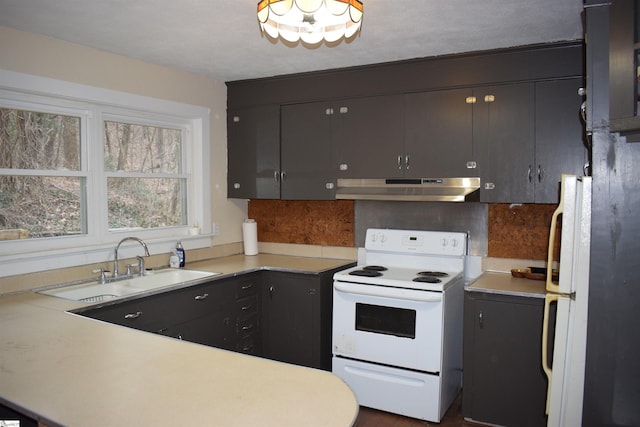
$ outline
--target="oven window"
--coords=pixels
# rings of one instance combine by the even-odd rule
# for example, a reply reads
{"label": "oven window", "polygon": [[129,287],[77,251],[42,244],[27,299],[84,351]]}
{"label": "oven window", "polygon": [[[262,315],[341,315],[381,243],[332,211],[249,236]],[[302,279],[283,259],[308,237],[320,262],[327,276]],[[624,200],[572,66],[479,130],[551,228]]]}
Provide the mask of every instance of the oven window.
{"label": "oven window", "polygon": [[415,339],[416,314],[416,310],[384,306],[356,303],[356,330]]}

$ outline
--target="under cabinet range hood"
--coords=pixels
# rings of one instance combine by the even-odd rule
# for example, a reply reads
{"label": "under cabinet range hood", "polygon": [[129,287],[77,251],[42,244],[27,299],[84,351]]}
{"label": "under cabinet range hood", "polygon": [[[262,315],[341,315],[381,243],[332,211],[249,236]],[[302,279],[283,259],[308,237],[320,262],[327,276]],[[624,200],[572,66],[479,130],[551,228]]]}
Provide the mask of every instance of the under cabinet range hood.
{"label": "under cabinet range hood", "polygon": [[480,178],[476,177],[466,178],[404,178],[382,179],[337,179],[336,199],[363,200],[414,201],[441,201],[452,202],[479,201]]}

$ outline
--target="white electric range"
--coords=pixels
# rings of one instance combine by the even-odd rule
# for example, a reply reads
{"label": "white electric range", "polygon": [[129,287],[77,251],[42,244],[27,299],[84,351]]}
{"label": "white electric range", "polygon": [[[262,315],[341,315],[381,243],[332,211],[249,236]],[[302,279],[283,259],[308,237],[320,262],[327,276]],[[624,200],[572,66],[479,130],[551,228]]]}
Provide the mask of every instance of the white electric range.
{"label": "white electric range", "polygon": [[433,231],[368,229],[358,266],[334,274],[333,305],[333,349],[332,370],[352,388],[361,405],[438,423],[462,387],[462,330],[465,257],[467,253],[467,233]]}

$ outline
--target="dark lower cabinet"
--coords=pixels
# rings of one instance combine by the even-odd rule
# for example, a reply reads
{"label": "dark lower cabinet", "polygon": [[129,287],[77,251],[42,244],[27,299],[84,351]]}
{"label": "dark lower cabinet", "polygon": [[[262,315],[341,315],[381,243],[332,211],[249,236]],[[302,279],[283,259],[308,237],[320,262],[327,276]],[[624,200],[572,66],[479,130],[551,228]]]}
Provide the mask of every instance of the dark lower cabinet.
{"label": "dark lower cabinet", "polygon": [[[20,427],[38,427],[38,421],[35,419],[25,415],[10,408],[0,403],[0,426],[9,426],[16,425]],[[13,423],[17,420],[18,424]]]}
{"label": "dark lower cabinet", "polygon": [[276,360],[331,371],[332,292],[333,274],[347,265],[340,268],[316,274],[306,274],[272,271],[265,271],[262,296],[263,324],[263,348],[265,357]]}
{"label": "dark lower cabinet", "polygon": [[544,303],[544,298],[524,297],[468,291],[465,294],[464,313],[464,345],[463,414],[465,418],[484,423],[507,426],[546,426],[545,414],[547,381],[541,365],[541,343]]}
{"label": "dark lower cabinet", "polygon": [[264,351],[264,356],[271,359],[291,363],[320,368],[321,364],[319,335],[320,329],[319,310],[320,312],[318,281],[316,276],[277,272],[265,272],[263,290],[264,326],[265,330],[263,335]]}
{"label": "dark lower cabinet", "polygon": [[331,370],[331,336],[332,280],[334,272],[347,266],[315,274],[272,271],[258,271],[225,278],[215,279],[205,283],[146,297],[78,311],[77,314],[112,323],[205,345],[290,363],[327,370]]}

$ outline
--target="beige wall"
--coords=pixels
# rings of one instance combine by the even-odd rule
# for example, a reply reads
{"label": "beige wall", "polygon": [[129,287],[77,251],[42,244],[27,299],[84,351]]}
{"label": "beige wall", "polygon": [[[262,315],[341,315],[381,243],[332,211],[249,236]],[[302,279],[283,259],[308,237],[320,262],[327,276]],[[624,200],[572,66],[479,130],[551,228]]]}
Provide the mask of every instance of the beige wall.
{"label": "beige wall", "polygon": [[226,200],[226,175],[227,171],[226,148],[226,87],[223,81],[170,68],[140,61],[94,49],[0,26],[0,69],[29,74],[146,96],[206,107],[210,109],[211,165],[212,192],[211,219],[220,224],[220,235],[212,239],[213,246],[241,241],[241,222],[246,216],[246,201]]}

